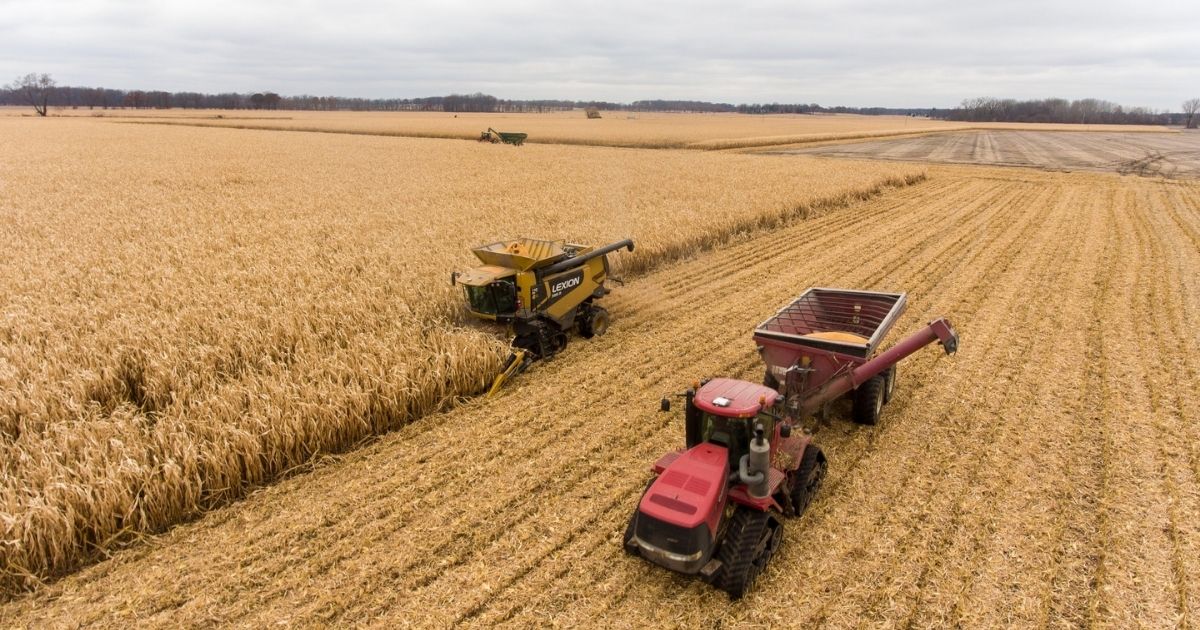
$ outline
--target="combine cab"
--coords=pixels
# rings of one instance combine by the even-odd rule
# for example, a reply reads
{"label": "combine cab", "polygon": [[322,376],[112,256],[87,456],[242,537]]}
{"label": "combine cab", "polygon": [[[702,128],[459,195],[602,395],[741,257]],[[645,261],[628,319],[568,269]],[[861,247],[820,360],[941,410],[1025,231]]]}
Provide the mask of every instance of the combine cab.
{"label": "combine cab", "polygon": [[610,291],[605,285],[609,271],[607,254],[622,249],[634,250],[634,243],[628,239],[599,248],[569,243],[522,238],[482,246],[471,250],[484,265],[465,272],[452,274],[452,282],[463,285],[469,313],[479,318],[509,324],[514,335],[513,351],[503,372],[497,377],[489,394],[497,391],[504,381],[522,370],[532,361],[550,357],[565,348],[571,329],[586,338],[605,334],[609,323],[608,311],[594,303]]}
{"label": "combine cab", "polygon": [[[720,377],[696,384],[682,395],[684,402],[685,449],[663,455],[652,468],[656,477],[650,482],[628,524],[624,538],[625,550],[671,570],[702,577],[737,598],[747,593],[782,541],[783,518],[802,516],[820,487],[827,467],[826,457],[800,424],[830,401],[847,394],[855,395],[856,420],[876,419],[888,394],[887,373],[893,374],[896,363],[929,343],[939,341],[949,355],[957,350],[958,336],[948,322],[940,318],[884,352],[875,352],[904,307],[905,295],[828,289],[810,289],[755,330],[755,340],[767,365],[764,385]],[[662,411],[670,411],[670,400],[662,399]]]}

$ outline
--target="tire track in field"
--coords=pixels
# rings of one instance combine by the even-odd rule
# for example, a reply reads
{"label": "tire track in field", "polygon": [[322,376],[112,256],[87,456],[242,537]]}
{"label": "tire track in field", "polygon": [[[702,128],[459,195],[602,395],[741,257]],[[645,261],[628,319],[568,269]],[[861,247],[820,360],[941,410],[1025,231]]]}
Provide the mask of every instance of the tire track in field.
{"label": "tire track in field", "polygon": [[[1075,428],[1072,418],[1078,408],[1084,369],[1081,363],[1066,363],[1057,357],[1082,355],[1089,339],[1074,325],[1084,317],[1093,287],[1089,265],[1094,264],[1096,244],[1090,235],[1103,233],[1094,220],[1077,222],[1060,232],[1063,246],[1054,249],[1048,257],[1061,257],[1058,265],[1048,264],[1047,283],[1059,295],[1073,298],[1053,307],[1027,299],[1034,318],[1013,332],[1032,341],[1012,358],[1018,378],[1009,377],[1005,401],[990,406],[997,418],[981,421],[994,426],[989,448],[978,458],[968,475],[955,475],[954,483],[971,490],[961,491],[946,511],[951,516],[928,550],[914,549],[913,554],[934,558],[923,570],[915,585],[915,599],[907,616],[909,625],[955,625],[980,626],[1030,623],[1042,615],[1042,607],[1029,599],[1013,598],[1003,591],[1012,587],[1013,576],[1030,576],[1032,583],[1018,586],[1023,593],[1038,592],[1040,575],[1051,558],[1054,525],[1051,509],[1020,509],[1038,504],[1038,497],[1054,497],[1066,466],[1062,456],[1074,453]],[[1091,214],[1075,189],[1055,198],[1055,214],[1070,218],[1060,207],[1080,205],[1086,217]],[[1030,370],[1035,365],[1054,365],[1052,370]],[[1053,407],[1034,413],[1048,401],[1055,401]],[[1056,339],[1054,344],[1038,343],[1040,339]],[[939,513],[935,500],[930,512]],[[1020,545],[1020,555],[1010,552]]]}
{"label": "tire track in field", "polygon": [[1104,371],[1113,377],[1106,385],[1105,405],[1107,449],[1105,482],[1102,489],[1101,547],[1089,623],[1126,628],[1140,619],[1175,619],[1177,586],[1171,565],[1169,530],[1169,518],[1163,509],[1161,492],[1146,494],[1160,478],[1154,461],[1156,448],[1145,433],[1153,426],[1153,412],[1140,361],[1129,358],[1145,356],[1133,337],[1141,319],[1133,304],[1141,293],[1142,269],[1147,263],[1148,245],[1144,234],[1127,211],[1129,198],[1114,205],[1114,231],[1122,237],[1124,264],[1119,267],[1116,282],[1117,295],[1103,317]]}
{"label": "tire track in field", "polygon": [[[943,415],[948,416],[942,425],[930,428],[931,435],[924,448],[912,443],[907,463],[910,474],[892,497],[871,500],[870,506],[884,506],[877,520],[878,539],[865,541],[866,545],[886,543],[890,549],[876,551],[862,583],[871,587],[856,591],[847,590],[814,620],[838,624],[863,614],[875,619],[905,617],[905,602],[917,599],[942,558],[941,554],[960,514],[961,486],[972,487],[981,470],[983,458],[971,445],[996,444],[1005,416],[1019,392],[1023,376],[1016,358],[1029,353],[1034,339],[1026,330],[1042,324],[1036,302],[1018,298],[1031,285],[1036,288],[1052,286],[1053,274],[1044,262],[1054,255],[1054,242],[1034,240],[1017,268],[999,282],[992,297],[990,317],[1000,321],[990,322],[988,346],[978,360],[961,367],[969,385],[974,370],[989,371],[996,380],[1010,384],[997,398],[973,414],[966,413],[968,408],[980,406],[980,400],[963,397]],[[1057,217],[1042,230],[1053,233],[1066,227],[1064,217]],[[928,557],[931,563],[913,563],[911,556]],[[965,416],[976,422],[955,421]],[[888,533],[900,533],[899,540]],[[890,609],[878,608],[886,602]]]}
{"label": "tire track in field", "polygon": [[1194,516],[1200,513],[1200,490],[1189,460],[1189,445],[1196,445],[1200,436],[1188,413],[1200,408],[1195,403],[1195,380],[1182,381],[1179,373],[1195,373],[1194,356],[1197,344],[1189,342],[1179,324],[1184,318],[1174,297],[1183,287],[1172,263],[1181,254],[1176,247],[1170,256],[1165,249],[1169,236],[1188,237],[1177,222],[1164,226],[1163,216],[1175,217],[1154,198],[1138,199],[1139,212],[1134,215],[1141,237],[1147,241],[1151,265],[1143,268],[1142,285],[1149,289],[1142,293],[1138,312],[1150,314],[1148,327],[1144,318],[1140,337],[1157,347],[1158,360],[1148,362],[1148,372],[1144,375],[1154,410],[1158,449],[1157,454],[1161,481],[1169,498],[1167,513],[1170,525],[1171,567],[1175,583],[1177,612],[1186,621],[1197,607],[1195,584],[1200,569],[1197,545],[1200,535]]}
{"label": "tire track in field", "polygon": [[[1059,525],[1052,535],[1051,556],[1045,590],[1039,603],[1042,613],[1036,624],[1044,627],[1053,623],[1082,627],[1088,619],[1088,600],[1098,568],[1100,555],[1101,493],[1111,456],[1107,449],[1102,407],[1104,400],[1103,385],[1107,379],[1102,361],[1102,317],[1112,297],[1111,262],[1116,260],[1120,245],[1111,214],[1114,203],[1111,194],[1106,199],[1104,212],[1093,212],[1094,220],[1100,223],[1100,231],[1105,237],[1098,264],[1094,266],[1092,282],[1095,289],[1086,317],[1087,325],[1083,329],[1088,343],[1081,357],[1084,369],[1076,413],[1068,421],[1076,435],[1061,477],[1072,481],[1070,485],[1057,482],[1055,490],[1055,518]],[[997,580],[996,590],[1004,588],[1009,582]]]}

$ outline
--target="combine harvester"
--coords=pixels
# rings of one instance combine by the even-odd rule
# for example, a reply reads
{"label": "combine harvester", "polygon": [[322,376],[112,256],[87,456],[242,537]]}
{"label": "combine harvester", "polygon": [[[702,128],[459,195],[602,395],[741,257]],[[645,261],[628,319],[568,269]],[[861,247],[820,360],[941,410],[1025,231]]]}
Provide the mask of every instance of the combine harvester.
{"label": "combine harvester", "polygon": [[469,313],[479,318],[508,324],[513,335],[513,352],[487,394],[492,396],[507,379],[521,372],[534,360],[549,358],[565,348],[570,331],[575,328],[585,339],[604,334],[610,322],[608,312],[593,302],[611,291],[604,286],[609,273],[607,254],[625,248],[634,250],[634,241],[627,239],[599,248],[562,242],[521,238],[485,245],[471,250],[484,265],[462,273],[452,272],[451,283],[464,285]]}
{"label": "combine harvester", "polygon": [[478,140],[480,142],[488,142],[494,144],[501,143],[510,144],[516,146],[521,146],[527,138],[528,134],[520,132],[503,132],[497,131],[489,127],[486,131],[482,132]]}
{"label": "combine harvester", "polygon": [[[874,354],[906,305],[905,294],[812,288],[757,327],[753,336],[767,368],[763,385],[723,377],[700,382],[683,394],[686,448],[664,455],[652,466],[656,477],[649,483],[625,531],[624,546],[627,552],[674,571],[698,575],[737,598],[747,592],[781,543],[783,518],[802,516],[821,485],[827,466],[826,457],[799,423],[827,410],[827,404],[847,394],[852,395],[854,420],[864,424],[875,424],[895,385],[896,363],[936,340],[949,355],[957,350],[958,336],[947,320],[939,318],[886,351]],[[662,399],[662,411],[670,411],[670,400]]]}

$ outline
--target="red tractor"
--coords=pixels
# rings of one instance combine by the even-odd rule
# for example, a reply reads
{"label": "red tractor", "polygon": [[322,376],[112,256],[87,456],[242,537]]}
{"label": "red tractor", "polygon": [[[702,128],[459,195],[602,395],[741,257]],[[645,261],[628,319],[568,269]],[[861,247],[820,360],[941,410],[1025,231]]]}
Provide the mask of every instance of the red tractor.
{"label": "red tractor", "polygon": [[[878,345],[905,307],[905,294],[813,288],[755,329],[755,340],[767,366],[763,385],[721,377],[704,381],[685,392],[685,449],[665,454],[653,466],[654,477],[643,494],[624,534],[624,550],[673,571],[700,576],[737,599],[748,591],[782,541],[783,518],[802,516],[821,486],[828,464],[823,453],[800,424],[840,396],[852,395],[855,421],[874,425],[895,384],[895,363],[936,340],[951,354],[957,350],[958,335],[946,320],[940,318],[885,352],[875,355]],[[662,399],[662,411],[670,411],[669,399]]]}

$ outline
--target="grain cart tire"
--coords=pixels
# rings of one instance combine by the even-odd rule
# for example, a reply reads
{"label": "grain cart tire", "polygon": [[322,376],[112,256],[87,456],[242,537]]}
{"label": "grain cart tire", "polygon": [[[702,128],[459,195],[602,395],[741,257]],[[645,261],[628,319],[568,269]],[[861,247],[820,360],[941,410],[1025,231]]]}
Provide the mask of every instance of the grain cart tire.
{"label": "grain cart tire", "polygon": [[889,403],[893,397],[896,385],[898,366],[894,365],[883,373],[885,379],[884,396],[883,400],[884,404]]}
{"label": "grain cart tire", "polygon": [[819,490],[827,469],[827,461],[820,448],[810,443],[805,449],[800,464],[796,470],[789,473],[790,497],[796,517],[800,517],[811,503]]}
{"label": "grain cart tire", "polygon": [[589,339],[598,336],[602,336],[606,333],[610,320],[607,310],[601,307],[592,307],[587,312],[584,318],[581,320],[579,329],[581,336]]}
{"label": "grain cart tire", "polygon": [[852,414],[854,422],[865,425],[876,425],[881,415],[886,383],[883,375],[876,375],[858,387],[853,393],[853,401]]}
{"label": "grain cart tire", "polygon": [[733,600],[739,599],[748,592],[769,561],[782,539],[782,527],[780,522],[767,512],[762,512],[738,505],[718,554],[721,566],[717,581],[718,587],[727,592]]}

